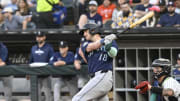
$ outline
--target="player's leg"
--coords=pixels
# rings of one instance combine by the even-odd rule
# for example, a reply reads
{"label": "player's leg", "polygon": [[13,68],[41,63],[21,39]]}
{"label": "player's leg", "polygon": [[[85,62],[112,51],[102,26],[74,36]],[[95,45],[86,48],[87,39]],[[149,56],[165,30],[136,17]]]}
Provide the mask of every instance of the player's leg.
{"label": "player's leg", "polygon": [[63,79],[62,78],[58,78],[54,85],[54,101],[60,101],[61,97],[61,88],[63,87],[64,83]]}
{"label": "player's leg", "polygon": [[112,78],[112,73],[113,72],[109,71],[106,73],[99,73],[93,78],[84,86],[80,92],[79,92],[73,97],[72,101],[86,101],[99,98],[100,97],[107,94],[110,90],[111,90],[113,81]]}
{"label": "player's leg", "polygon": [[45,101],[52,101],[51,87],[51,76],[50,76],[46,78],[44,78],[42,82],[43,82],[44,91],[45,97]]}
{"label": "player's leg", "polygon": [[5,97],[6,101],[12,101],[12,82],[13,76],[8,76],[10,77],[4,77],[2,78],[3,82],[4,89]]}
{"label": "player's leg", "polygon": [[42,79],[44,78],[38,78],[38,100],[41,101],[42,99],[41,93],[42,89]]}
{"label": "player's leg", "polygon": [[71,100],[73,96],[78,92],[77,81],[77,77],[72,77],[71,79],[67,80],[66,81],[67,86],[69,89]]}
{"label": "player's leg", "polygon": [[93,101],[109,101],[108,95],[106,95],[108,94],[104,95],[100,97]]}
{"label": "player's leg", "polygon": [[79,75],[77,76],[78,80],[78,88],[81,89],[82,89],[85,84],[87,83],[88,79],[89,78],[85,75]]}

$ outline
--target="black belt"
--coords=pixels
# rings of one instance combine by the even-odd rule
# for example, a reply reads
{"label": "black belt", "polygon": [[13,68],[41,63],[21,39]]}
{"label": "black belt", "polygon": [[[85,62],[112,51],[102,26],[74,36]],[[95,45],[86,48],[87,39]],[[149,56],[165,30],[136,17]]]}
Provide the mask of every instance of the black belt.
{"label": "black belt", "polygon": [[[101,73],[106,73],[111,70],[101,70],[100,74]],[[93,78],[95,75],[95,73],[91,73],[89,74],[90,78]]]}

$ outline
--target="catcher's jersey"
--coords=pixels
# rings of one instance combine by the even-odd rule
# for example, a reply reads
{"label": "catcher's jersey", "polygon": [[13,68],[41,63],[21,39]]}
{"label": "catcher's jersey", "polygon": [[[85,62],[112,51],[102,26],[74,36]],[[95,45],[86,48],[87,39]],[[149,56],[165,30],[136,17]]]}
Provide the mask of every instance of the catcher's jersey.
{"label": "catcher's jersey", "polygon": [[[180,83],[173,78],[171,77],[167,77],[169,78],[166,78],[162,84],[162,87],[165,88],[169,88],[173,90],[174,91],[174,95],[178,100],[179,101],[180,101]],[[164,99],[167,101],[171,101],[167,99],[169,98],[166,96],[164,96]]]}
{"label": "catcher's jersey", "polygon": [[[101,70],[112,70],[112,64],[113,58],[112,58],[107,54],[109,53],[105,50],[105,46],[102,46],[98,49],[94,50],[90,52],[86,52],[86,49],[89,43],[92,43],[90,42],[84,42],[82,46],[81,47],[82,50],[88,63],[88,72],[90,73],[94,73]],[[112,47],[116,48],[118,51],[118,46],[116,42],[114,40],[112,43]]]}

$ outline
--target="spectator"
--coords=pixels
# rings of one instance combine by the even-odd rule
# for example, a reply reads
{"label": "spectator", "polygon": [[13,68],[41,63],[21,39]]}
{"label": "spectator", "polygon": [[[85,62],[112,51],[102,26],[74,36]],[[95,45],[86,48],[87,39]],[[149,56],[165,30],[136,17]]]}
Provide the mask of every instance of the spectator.
{"label": "spectator", "polygon": [[[74,58],[73,59],[74,55],[72,52],[68,51],[69,49],[68,45],[66,41],[60,41],[59,50],[59,52],[56,52],[53,56],[50,61],[50,64],[56,67],[60,66],[71,65],[73,64]],[[67,85],[69,89],[71,98],[77,91],[77,86],[76,81],[77,83],[76,76],[62,76],[55,82],[54,87],[54,101],[59,101],[61,98],[61,89],[62,87]]]}
{"label": "spectator", "polygon": [[165,0],[160,0],[159,3],[160,12],[155,14],[157,20],[156,21],[156,25],[157,25],[160,18],[160,16],[164,15],[164,14],[168,13],[168,10],[167,9]]}
{"label": "spectator", "polygon": [[[148,12],[148,8],[153,7],[151,6],[153,5],[149,4],[149,0],[144,0],[144,4],[140,5],[137,5],[135,8],[135,16],[139,18],[143,16]],[[139,26],[147,26],[146,22],[144,22]]]}
{"label": "spectator", "polygon": [[18,9],[16,13],[17,16],[21,16],[25,18],[28,22],[27,27],[27,29],[35,29],[36,27],[35,23],[31,21],[33,20],[32,17],[31,13],[28,5],[26,1],[27,0],[19,0],[18,3]]}
{"label": "spectator", "polygon": [[17,0],[11,0],[11,3],[6,6],[5,7],[5,8],[8,7],[12,8],[14,13],[15,12],[18,10],[17,4]]}
{"label": "spectator", "polygon": [[[37,45],[34,45],[31,50],[30,63],[48,63],[50,59],[51,56],[53,55],[54,51],[51,45],[47,43],[46,43],[45,39],[46,41],[46,37],[44,33],[40,32],[39,31],[36,35],[36,37]],[[44,87],[45,99],[44,101],[52,101],[51,88],[51,77],[49,76],[47,77],[42,77],[38,79],[39,84],[38,85],[39,93],[38,91],[39,96],[38,94],[39,98],[39,101],[42,101],[41,91],[43,86]]]}
{"label": "spectator", "polygon": [[175,7],[174,2],[170,1],[168,3],[168,13],[165,14],[160,17],[160,21],[158,22],[157,27],[166,27],[175,26],[179,26],[180,24],[180,18],[179,20],[180,16],[180,14],[179,16],[176,12],[175,14]]}
{"label": "spectator", "polygon": [[98,8],[98,13],[102,16],[103,24],[107,23],[106,22],[111,20],[112,19],[112,15],[113,11],[116,7],[115,4],[112,3],[111,0],[104,0],[102,6],[101,4]]}
{"label": "spectator", "polygon": [[176,3],[176,7],[175,12],[178,14],[180,14],[180,0],[176,0],[175,3]]}
{"label": "spectator", "polygon": [[[175,78],[180,84],[180,58],[180,54],[178,54],[177,59],[177,63],[174,70],[173,71],[173,75],[176,77]],[[179,77],[179,78],[176,78],[178,75]]]}
{"label": "spectator", "polygon": [[128,3],[125,3],[121,5],[121,8],[122,12],[117,19],[118,20],[114,20],[112,24],[112,28],[126,28],[130,26],[134,21],[135,19],[135,15],[134,17],[133,12]]}
{"label": "spectator", "polygon": [[158,14],[162,15],[166,13],[168,13],[168,11],[166,7],[166,3],[165,0],[161,0],[159,1],[160,13]]}
{"label": "spectator", "polygon": [[55,25],[53,21],[52,10],[53,12],[53,5],[58,5],[59,1],[60,0],[37,0],[37,8],[36,9],[39,15],[39,19],[38,17],[39,22],[37,23],[37,27],[40,28],[53,28]]}
{"label": "spectator", "polygon": [[124,1],[126,0],[118,0],[118,3],[116,7],[113,11],[112,18],[113,21],[116,21],[119,17],[120,16],[122,15],[121,5],[126,2]]}
{"label": "spectator", "polygon": [[0,15],[0,30],[4,30],[5,28],[4,20],[4,16],[1,12]]}
{"label": "spectator", "polygon": [[80,29],[86,24],[88,23],[97,24],[98,26],[102,26],[102,17],[98,14],[97,13],[97,9],[98,5],[96,1],[93,0],[89,2],[89,13],[81,15],[81,17],[80,17],[78,25]]}
{"label": "spectator", "polygon": [[5,30],[10,30],[21,29],[20,27],[22,26],[22,28],[24,31],[27,27],[27,21],[28,23],[27,19],[22,18],[24,17],[13,15],[13,11],[12,8],[4,8],[3,11],[5,18],[5,23],[4,21],[5,25]]}
{"label": "spectator", "polygon": [[18,9],[16,13],[17,13],[17,15],[23,16],[30,15],[30,12],[28,4],[27,4],[26,0],[19,0],[18,3]]}
{"label": "spectator", "polygon": [[[80,70],[81,68],[81,64],[86,64],[86,63],[82,58],[79,53],[79,48],[77,48],[76,51],[76,53],[74,57],[75,61],[74,59],[74,65],[77,70]],[[87,75],[86,75],[81,74],[77,76],[78,78],[78,86],[79,90],[83,88],[83,87],[86,83],[88,80],[88,79]],[[81,48],[81,45],[85,42],[85,38],[83,36],[81,39],[80,46]]]}
{"label": "spectator", "polygon": [[[13,76],[8,76],[10,77],[0,77],[0,81],[2,81],[4,88],[5,100],[8,101],[12,101],[12,82]],[[0,66],[5,66],[7,64],[8,58],[8,50],[5,45],[1,42],[0,43]]]}
{"label": "spectator", "polygon": [[53,19],[54,23],[58,26],[53,26],[57,28],[58,28],[62,27],[65,20],[67,16],[67,10],[65,6],[64,8],[64,4],[63,6],[62,2],[59,2],[59,5],[55,6],[54,10],[55,8],[53,15]]}

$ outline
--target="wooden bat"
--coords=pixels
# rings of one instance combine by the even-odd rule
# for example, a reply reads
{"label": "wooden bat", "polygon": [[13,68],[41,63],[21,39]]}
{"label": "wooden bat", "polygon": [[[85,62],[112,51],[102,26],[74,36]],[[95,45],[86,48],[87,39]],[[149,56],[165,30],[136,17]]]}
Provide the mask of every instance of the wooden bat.
{"label": "wooden bat", "polygon": [[144,16],[137,21],[132,24],[127,28],[125,29],[121,32],[117,34],[118,37],[120,34],[125,32],[129,30],[142,23],[148,19],[154,16],[155,12],[154,14],[154,11],[151,11],[149,12]]}

